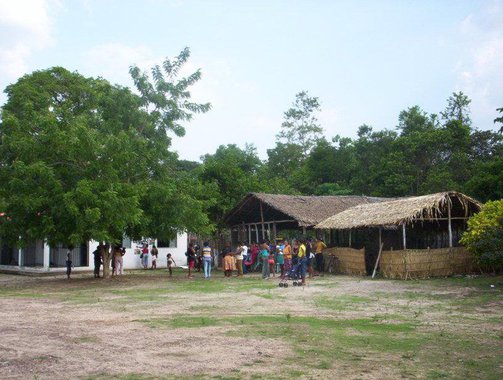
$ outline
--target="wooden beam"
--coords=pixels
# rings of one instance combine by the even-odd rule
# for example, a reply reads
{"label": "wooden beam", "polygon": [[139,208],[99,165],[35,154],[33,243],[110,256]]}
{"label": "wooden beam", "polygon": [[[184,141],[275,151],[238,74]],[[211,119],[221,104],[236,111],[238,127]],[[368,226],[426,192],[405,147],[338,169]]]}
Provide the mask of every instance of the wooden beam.
{"label": "wooden beam", "polygon": [[383,243],[380,243],[380,247],[378,255],[373,272],[372,276],[372,280],[375,277],[377,269],[380,259],[383,248]]}
{"label": "wooden beam", "polygon": [[406,228],[405,224],[402,224],[403,238],[403,248],[405,251],[406,247]]}
{"label": "wooden beam", "polygon": [[448,202],[448,225],[449,243],[449,247],[452,248],[453,242],[452,230],[451,219],[451,201],[449,197],[447,204]]}
{"label": "wooden beam", "polygon": [[260,212],[261,216],[262,232],[262,239],[265,239],[265,227],[264,223],[263,210],[262,201],[260,201]]}
{"label": "wooden beam", "polygon": [[[277,224],[284,223],[295,223],[298,221],[294,220],[277,220],[275,221],[264,221],[265,224],[269,223],[273,223],[273,222]],[[253,226],[257,224],[257,223],[261,223],[261,221],[257,222],[243,223],[247,226]],[[242,225],[244,224],[237,224],[236,225],[232,225],[231,228],[235,228]]]}

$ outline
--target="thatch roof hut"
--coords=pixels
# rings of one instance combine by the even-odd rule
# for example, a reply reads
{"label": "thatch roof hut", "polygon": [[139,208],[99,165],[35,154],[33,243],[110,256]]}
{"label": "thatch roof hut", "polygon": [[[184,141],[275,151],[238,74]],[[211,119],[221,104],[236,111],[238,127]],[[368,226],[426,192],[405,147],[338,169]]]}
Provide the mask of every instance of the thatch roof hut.
{"label": "thatch roof hut", "polygon": [[455,273],[469,273],[473,267],[470,255],[463,247],[459,247],[459,240],[466,227],[467,219],[481,209],[481,203],[459,192],[450,191],[420,196],[403,198],[372,204],[361,204],[343,211],[328,218],[314,227],[318,229],[328,229],[342,237],[337,243],[341,247],[345,246],[343,239],[351,247],[364,249],[366,272],[375,274],[379,266],[385,276],[391,278],[414,278],[449,275]]}
{"label": "thatch roof hut", "polygon": [[420,196],[396,199],[383,202],[368,204],[361,204],[336,214],[328,218],[317,224],[315,228],[320,229],[347,229],[371,227],[394,226],[402,225],[420,221],[437,221],[451,219],[466,219],[480,210],[481,204],[473,198],[458,192],[450,191]]}
{"label": "thatch roof hut", "polygon": [[245,198],[234,207],[225,217],[225,223],[230,226],[252,223],[269,223],[274,222],[288,225],[288,228],[311,227],[333,215],[360,204],[368,204],[387,200],[386,198],[382,198],[362,196],[304,196],[258,193],[249,193]]}

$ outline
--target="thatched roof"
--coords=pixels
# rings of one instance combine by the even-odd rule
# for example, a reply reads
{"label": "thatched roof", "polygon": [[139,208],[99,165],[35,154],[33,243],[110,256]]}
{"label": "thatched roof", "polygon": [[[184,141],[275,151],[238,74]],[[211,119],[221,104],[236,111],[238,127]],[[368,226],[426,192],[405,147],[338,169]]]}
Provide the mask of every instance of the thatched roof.
{"label": "thatched roof", "polygon": [[288,227],[310,227],[315,225],[328,217],[357,205],[384,201],[387,198],[381,198],[362,196],[306,196],[284,195],[260,193],[250,193],[226,215],[225,220],[226,224],[231,226],[243,223],[261,223],[260,205],[261,203],[265,222],[288,220],[293,220]]}
{"label": "thatched roof", "polygon": [[375,227],[406,224],[414,221],[427,220],[437,220],[447,218],[448,206],[450,204],[452,217],[467,217],[479,211],[481,206],[479,202],[461,193],[451,191],[421,196],[404,198],[377,203],[369,204],[361,204],[336,214],[317,224],[315,228],[322,229],[344,229],[368,227]]}

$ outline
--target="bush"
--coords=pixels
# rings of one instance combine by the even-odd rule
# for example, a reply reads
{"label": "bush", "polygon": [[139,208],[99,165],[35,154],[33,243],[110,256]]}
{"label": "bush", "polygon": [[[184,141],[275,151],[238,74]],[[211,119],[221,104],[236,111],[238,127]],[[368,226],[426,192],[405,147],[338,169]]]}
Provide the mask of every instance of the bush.
{"label": "bush", "polygon": [[463,235],[461,242],[473,253],[478,264],[495,272],[500,272],[503,268],[503,200],[487,202],[479,213],[470,218],[468,222],[468,229]]}

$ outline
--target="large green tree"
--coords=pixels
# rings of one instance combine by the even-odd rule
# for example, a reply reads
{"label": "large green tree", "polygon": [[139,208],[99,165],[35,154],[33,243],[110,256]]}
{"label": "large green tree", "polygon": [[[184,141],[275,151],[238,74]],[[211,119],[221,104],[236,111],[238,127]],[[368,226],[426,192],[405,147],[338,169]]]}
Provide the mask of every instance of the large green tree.
{"label": "large green tree", "polygon": [[166,60],[163,66],[167,80],[162,79],[160,69],[153,68],[153,81],[133,67],[131,71],[141,95],[136,95],[127,88],[112,85],[103,79],[87,78],[59,67],[35,72],[23,77],[6,89],[8,100],[3,108],[0,129],[0,198],[3,202],[3,210],[7,216],[0,225],[0,232],[4,239],[21,244],[38,239],[46,239],[52,244],[77,245],[91,239],[119,244],[125,233],[132,237],[151,236],[168,239],[181,230],[205,230],[209,224],[204,211],[204,205],[197,197],[197,187],[186,186],[186,182],[179,176],[175,176],[177,156],[169,150],[170,142],[169,131],[181,134],[180,122],[189,119],[194,112],[205,112],[210,106],[190,103],[188,87],[197,80],[199,76],[176,79],[178,71],[188,57],[188,50],[184,50],[174,61]]}

